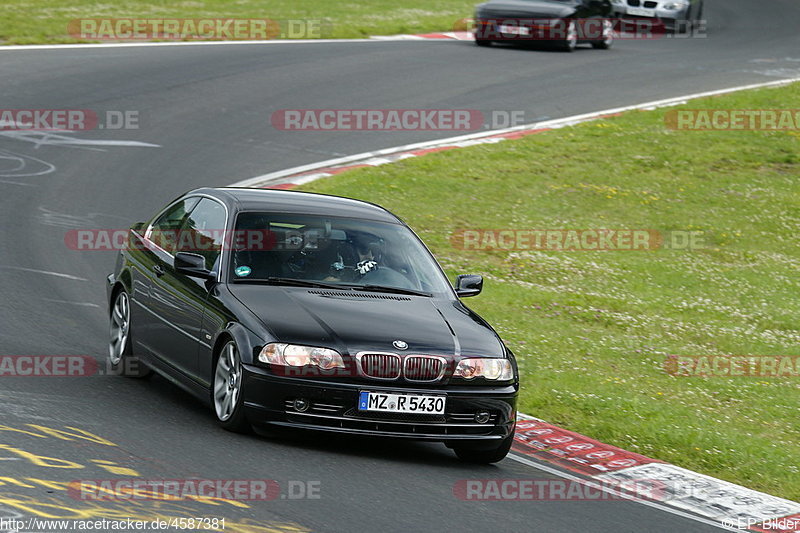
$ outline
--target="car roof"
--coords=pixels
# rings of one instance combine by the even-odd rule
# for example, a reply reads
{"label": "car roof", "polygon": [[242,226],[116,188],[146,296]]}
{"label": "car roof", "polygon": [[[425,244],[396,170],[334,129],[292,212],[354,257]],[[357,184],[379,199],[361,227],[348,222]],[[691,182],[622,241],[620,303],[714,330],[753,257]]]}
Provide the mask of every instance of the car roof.
{"label": "car roof", "polygon": [[203,188],[192,190],[183,196],[202,194],[214,197],[225,203],[232,212],[249,211],[256,211],[309,214],[327,216],[338,216],[402,224],[402,220],[384,208],[369,202],[344,197],[307,192],[271,189],[224,187],[220,188]]}

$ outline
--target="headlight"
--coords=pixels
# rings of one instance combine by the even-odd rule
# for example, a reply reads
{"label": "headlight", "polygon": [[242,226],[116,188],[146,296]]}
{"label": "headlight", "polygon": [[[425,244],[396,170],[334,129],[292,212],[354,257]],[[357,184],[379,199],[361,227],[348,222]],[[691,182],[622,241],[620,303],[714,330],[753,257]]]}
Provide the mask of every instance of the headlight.
{"label": "headlight", "polygon": [[283,366],[299,367],[308,366],[315,366],[325,370],[337,368],[346,368],[340,354],[334,350],[324,348],[295,345],[280,343],[270,343],[263,348],[257,357],[260,362]]}
{"label": "headlight", "polygon": [[470,358],[461,360],[455,369],[454,376],[465,379],[473,379],[478,377],[482,377],[488,380],[508,381],[513,379],[513,369],[510,360],[497,358]]}
{"label": "headlight", "polygon": [[686,8],[688,5],[688,3],[682,2],[671,2],[673,3],[668,3],[664,5],[664,9],[669,10],[678,10]]}

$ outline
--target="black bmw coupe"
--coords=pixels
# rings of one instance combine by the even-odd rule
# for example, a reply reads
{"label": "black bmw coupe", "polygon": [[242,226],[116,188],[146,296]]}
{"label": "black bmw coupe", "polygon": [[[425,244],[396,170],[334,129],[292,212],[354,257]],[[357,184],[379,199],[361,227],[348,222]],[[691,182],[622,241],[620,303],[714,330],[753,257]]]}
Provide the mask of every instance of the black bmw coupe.
{"label": "black bmw coupe", "polygon": [[488,46],[495,43],[552,45],[565,51],[573,51],[578,44],[591,44],[593,48],[604,49],[610,48],[613,42],[615,20],[611,17],[615,14],[610,0],[490,0],[475,7],[475,42],[480,46]]}
{"label": "black bmw coupe", "polygon": [[512,445],[519,383],[514,356],[488,324],[460,301],[481,292],[483,281],[479,275],[460,275],[453,288],[431,253],[407,225],[378,205],[346,198],[291,191],[232,188],[205,188],[192,191],[171,202],[148,222],[134,224],[107,284],[111,330],[109,351],[111,367],[121,373],[141,378],[155,371],[209,403],[220,426],[239,432],[270,425],[334,432],[442,441],[466,461],[489,463],[503,459]]}

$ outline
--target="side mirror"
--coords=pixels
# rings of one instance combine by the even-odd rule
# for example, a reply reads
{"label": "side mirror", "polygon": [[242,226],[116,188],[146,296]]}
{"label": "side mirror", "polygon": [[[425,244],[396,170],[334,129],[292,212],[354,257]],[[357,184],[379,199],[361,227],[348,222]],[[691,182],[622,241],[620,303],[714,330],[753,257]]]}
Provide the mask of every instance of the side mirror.
{"label": "side mirror", "polygon": [[481,293],[483,285],[483,278],[479,275],[459,275],[457,278],[455,287],[456,293],[459,297],[466,297],[475,296]]}
{"label": "side mirror", "polygon": [[175,256],[174,261],[174,265],[176,272],[192,277],[210,280],[216,277],[215,273],[205,268],[205,258],[198,254],[183,252],[178,252]]}

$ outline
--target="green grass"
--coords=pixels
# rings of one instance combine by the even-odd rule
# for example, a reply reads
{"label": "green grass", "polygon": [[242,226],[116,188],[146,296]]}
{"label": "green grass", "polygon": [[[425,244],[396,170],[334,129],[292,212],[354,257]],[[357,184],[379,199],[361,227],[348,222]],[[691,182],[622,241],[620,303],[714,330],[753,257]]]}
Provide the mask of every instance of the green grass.
{"label": "green grass", "polygon": [[359,38],[371,35],[383,35],[440,31],[451,31],[458,20],[470,16],[475,3],[452,0],[404,0],[400,2],[385,0],[371,0],[367,2],[342,2],[331,0],[295,0],[289,1],[267,0],[186,0],[182,1],[150,0],[124,0],[104,2],[85,0],[3,0],[0,4],[0,44],[66,43],[81,42],[68,34],[67,25],[72,20],[83,18],[212,18],[267,18],[278,21],[295,20],[321,21],[321,31],[316,33],[325,38]]}
{"label": "green grass", "polygon": [[[800,500],[800,378],[691,378],[670,376],[662,368],[667,355],[800,355],[800,135],[796,132],[707,132],[667,130],[662,111],[638,112],[506,142],[448,151],[374,168],[359,169],[307,185],[304,189],[365,199],[382,204],[405,219],[430,246],[452,278],[458,273],[482,273],[486,278],[485,293],[466,302],[489,320],[517,355],[522,375],[520,410],[621,447],[791,499]],[[459,229],[619,228],[708,231],[707,248],[690,251],[463,251],[450,244],[450,236]],[[694,101],[689,108],[800,108],[800,85]]]}

